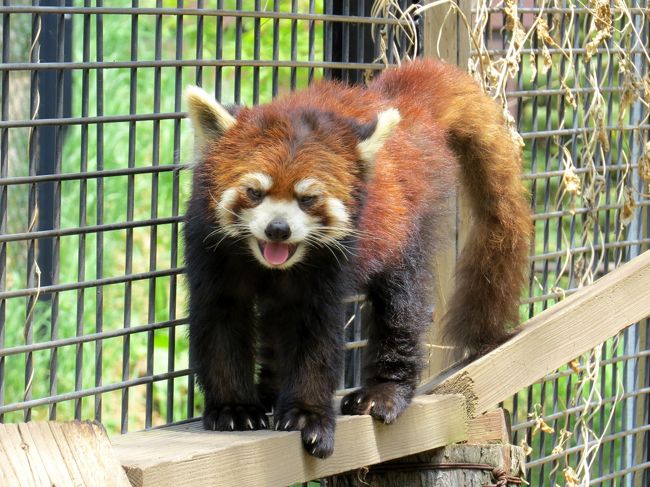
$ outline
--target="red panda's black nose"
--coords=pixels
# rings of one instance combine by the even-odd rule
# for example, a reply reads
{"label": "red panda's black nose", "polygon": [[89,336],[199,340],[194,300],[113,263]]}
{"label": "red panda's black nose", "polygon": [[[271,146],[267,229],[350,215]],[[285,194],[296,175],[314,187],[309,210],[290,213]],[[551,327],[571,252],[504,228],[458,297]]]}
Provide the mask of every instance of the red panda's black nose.
{"label": "red panda's black nose", "polygon": [[266,236],[272,241],[282,241],[286,240],[290,237],[291,233],[290,227],[286,221],[280,218],[276,218],[269,223],[266,228],[265,231]]}

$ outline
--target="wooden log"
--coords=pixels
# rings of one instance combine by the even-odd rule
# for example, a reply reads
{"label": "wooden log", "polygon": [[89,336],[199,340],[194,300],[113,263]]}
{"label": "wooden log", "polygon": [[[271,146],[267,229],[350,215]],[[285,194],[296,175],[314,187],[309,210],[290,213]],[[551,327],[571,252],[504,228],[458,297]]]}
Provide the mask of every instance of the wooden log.
{"label": "wooden log", "polygon": [[231,486],[278,486],[307,481],[381,462],[467,439],[467,421],[463,397],[459,395],[417,397],[411,406],[393,425],[385,425],[373,420],[370,416],[350,416],[338,418],[334,454],[326,460],[317,459],[308,455],[303,449],[298,432],[259,431],[249,432],[205,432],[199,422],[128,434],[113,439],[113,447],[134,487]]}
{"label": "wooden log", "polygon": [[[329,478],[327,483],[328,487],[398,487],[411,486],[434,487],[484,487],[488,485],[496,485],[501,473],[517,478],[524,477],[525,470],[524,463],[525,456],[522,448],[510,445],[452,445],[383,464],[379,466]],[[505,486],[514,487],[520,484],[508,481]]]}
{"label": "wooden log", "polygon": [[511,426],[509,414],[506,410],[499,408],[479,416],[469,421],[467,444],[510,444],[512,435],[511,432]]}

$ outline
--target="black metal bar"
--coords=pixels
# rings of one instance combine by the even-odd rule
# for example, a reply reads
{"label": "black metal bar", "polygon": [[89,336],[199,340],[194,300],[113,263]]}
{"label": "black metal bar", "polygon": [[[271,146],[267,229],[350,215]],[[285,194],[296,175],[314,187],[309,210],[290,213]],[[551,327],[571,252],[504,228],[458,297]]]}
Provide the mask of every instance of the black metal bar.
{"label": "black metal bar", "polygon": [[[176,328],[171,326],[168,331],[167,372],[171,374],[176,368]],[[169,292],[168,319],[175,320],[177,312],[177,275],[170,276]],[[177,223],[172,223],[171,230],[170,268],[176,268],[178,264],[178,243],[179,235]],[[179,194],[180,190],[179,173],[174,172],[172,182],[172,218],[179,215],[180,198]],[[167,400],[166,421],[171,424],[174,420],[174,378],[170,377],[167,384]],[[174,123],[174,164],[180,164],[181,140],[181,121],[177,119]],[[174,106],[175,110],[180,110],[181,100],[183,87],[182,68],[177,68],[175,75],[175,93]],[[183,17],[178,15],[176,26],[176,57],[180,60],[183,56]],[[182,8],[183,0],[178,0],[177,7]]]}
{"label": "black metal bar", "polygon": [[[84,178],[79,180],[80,207],[79,212],[79,228],[87,226],[88,207],[88,180]],[[77,291],[76,310],[76,322],[75,331],[77,337],[84,336],[85,289],[81,289]],[[89,130],[87,125],[81,125],[80,174],[88,173]],[[83,282],[86,278],[86,235],[79,235],[77,270],[77,282]],[[83,390],[84,353],[83,346],[78,345],[75,352],[75,391]],[[89,104],[90,74],[89,70],[82,70],[82,86],[81,117],[87,117],[89,113]],[[87,13],[83,18],[82,59],[87,62],[90,58],[90,30],[91,16]],[[83,415],[81,397],[75,401],[75,410],[74,415],[75,419],[81,420]],[[90,5],[90,0],[85,0],[86,5]]]}
{"label": "black metal bar", "polygon": [[[235,59],[239,61],[242,57],[242,48],[243,20],[240,16],[235,19]],[[241,103],[241,92],[242,70],[241,66],[236,66],[234,73],[234,101],[237,105]],[[241,10],[242,6],[242,0],[236,0],[236,10]]]}
{"label": "black metal bar", "polygon": [[[95,331],[100,334],[103,330],[103,287],[97,287],[95,291],[96,306],[95,311]],[[103,224],[104,214],[104,180],[98,177],[96,193],[96,220],[98,225]],[[95,387],[102,387],[103,359],[103,342],[97,341],[95,347]],[[103,72],[100,68],[96,73],[96,111],[98,116],[102,116],[104,111],[104,95]],[[96,243],[96,278],[101,281],[104,273],[103,234],[98,232]],[[96,15],[96,57],[99,62],[103,61],[103,43],[104,39],[103,24],[103,15]],[[103,125],[98,123],[96,131],[97,159],[97,171],[104,170],[104,148]],[[94,404],[94,416],[96,420],[101,421],[102,415],[102,395],[96,394]],[[103,0],[97,0],[98,7],[102,6]]]}
{"label": "black metal bar", "polygon": [[[152,427],[154,393],[153,384],[149,382],[146,386],[145,413],[145,428]],[[152,166],[158,166],[160,158],[160,140],[161,136],[160,121],[153,121]],[[146,369],[148,375],[153,375],[154,367],[154,356],[155,330],[150,330],[147,334]],[[156,272],[157,248],[157,226],[152,226],[150,230],[149,257],[149,272]],[[151,188],[151,219],[156,219],[158,215],[158,199],[159,173],[152,173]],[[152,277],[149,281],[148,300],[148,322],[155,322],[156,280]],[[154,104],[153,109],[154,113],[159,112],[161,104],[161,83],[162,73],[161,68],[155,68],[154,73]],[[162,14],[156,17],[155,38],[155,59],[162,59]],[[162,0],[157,0],[156,7],[162,7]]]}
{"label": "black metal bar", "polygon": [[[123,381],[128,381],[130,376],[130,365],[131,355],[130,350],[132,333],[126,333],[124,339],[122,353],[122,367],[121,376]],[[127,330],[131,328],[132,298],[132,282],[125,283],[124,296],[124,306],[123,329]],[[134,218],[135,194],[135,179],[133,174],[128,176],[127,189],[127,207],[126,222],[133,222]],[[137,127],[136,122],[130,122],[129,127],[128,152],[128,169],[135,168]],[[138,60],[138,54],[139,16],[134,14],[131,18],[131,41],[130,50],[131,60]],[[133,229],[129,228],[126,232],[125,251],[125,274],[132,274],[133,264]],[[137,92],[138,72],[136,68],[131,68],[130,73],[129,113],[134,114],[137,109]],[[128,432],[129,404],[129,388],[122,389],[121,406],[120,431],[124,433]],[[132,0],[132,8],[138,8],[140,0]]]}
{"label": "black metal bar", "polygon": [[[11,18],[8,13],[2,16],[2,36],[1,63],[11,62],[10,47]],[[0,131],[0,179],[8,178],[8,156],[9,130],[3,127]],[[0,120],[4,121],[9,118],[9,92],[10,84],[8,72],[4,72],[0,80],[1,84],[0,89],[1,96],[0,105]],[[8,233],[8,188],[0,187],[0,234]],[[5,243],[0,243],[0,289],[5,289],[7,281],[7,247]],[[5,300],[0,300],[0,350],[5,346],[7,309]],[[0,357],[0,405],[5,403],[5,359]],[[3,0],[3,5],[8,5],[8,0]],[[0,424],[5,418],[0,414]]]}
{"label": "black metal bar", "polygon": [[[243,60],[218,58],[214,59],[176,61],[172,60],[120,61],[72,62],[61,63],[55,62],[35,64],[27,63],[9,63],[0,65],[0,71],[34,71],[92,69],[113,69],[139,67],[144,68],[184,67],[211,66],[219,68],[224,67],[271,67],[275,69],[296,67],[311,68],[358,69],[383,70],[387,65],[372,62],[362,63],[327,62],[315,61],[316,62],[281,60],[275,57],[270,60]],[[279,22],[279,19],[274,19],[274,22]],[[388,65],[394,64],[389,61]]]}
{"label": "black metal bar", "polygon": [[[39,93],[39,103],[38,118],[56,119],[57,95],[57,71],[49,70],[40,74],[38,87]],[[45,14],[41,16],[39,48],[39,62],[57,62],[57,40],[58,23],[56,14]],[[55,174],[56,159],[55,150],[56,126],[44,126],[38,133],[38,169],[37,174]],[[37,194],[38,216],[38,231],[44,231],[54,229],[54,184],[47,183],[40,186]],[[44,239],[38,246],[38,264],[41,274],[40,278],[43,285],[48,286],[52,284],[52,251],[53,243],[51,239]],[[44,6],[58,6],[59,0],[43,0]],[[41,297],[49,300],[49,295]]]}
{"label": "black metal bar", "polygon": [[[27,267],[26,271],[27,277],[26,288],[32,288],[37,287],[37,292],[29,297],[26,304],[23,338],[26,344],[30,344],[33,340],[33,315],[37,304],[38,288],[40,281],[35,241],[30,239],[27,250]],[[32,15],[31,36],[30,62],[36,64],[39,60],[39,53],[41,20],[38,14]],[[29,156],[29,176],[37,175],[38,161],[38,130],[34,129],[29,132]],[[39,95],[39,73],[32,71],[30,78],[30,115],[33,119],[38,115]],[[37,196],[36,185],[32,184],[29,189],[28,202],[28,219],[27,224],[30,231],[37,225]],[[28,401],[32,398],[33,354],[27,353],[25,359],[24,390],[23,398]],[[31,421],[31,409],[27,408],[24,412],[24,421]],[[33,0],[32,5],[37,4]]]}
{"label": "black metal bar", "polygon": [[28,7],[20,6],[0,7],[0,14],[9,13],[56,14],[83,14],[106,15],[143,15],[158,16],[173,15],[213,17],[221,18],[225,17],[300,20],[309,20],[357,24],[370,24],[397,25],[407,23],[397,19],[371,18],[373,17],[318,14],[313,14],[281,12],[279,8],[272,11],[266,10],[259,11],[233,10],[223,9],[223,2],[217,4],[217,9],[187,8],[182,9],[170,8],[136,8],[126,7],[122,8],[108,7],[44,7],[34,6]]}

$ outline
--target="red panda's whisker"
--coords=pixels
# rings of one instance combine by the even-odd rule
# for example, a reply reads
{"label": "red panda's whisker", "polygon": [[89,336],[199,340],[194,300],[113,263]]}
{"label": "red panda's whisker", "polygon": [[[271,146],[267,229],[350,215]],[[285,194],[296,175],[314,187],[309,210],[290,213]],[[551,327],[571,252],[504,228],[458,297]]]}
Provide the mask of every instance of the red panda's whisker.
{"label": "red panda's whisker", "polygon": [[230,209],[225,206],[221,204],[219,204],[219,208],[224,210],[233,215],[237,218],[239,219],[240,217],[239,215]]}
{"label": "red panda's whisker", "polygon": [[318,230],[326,230],[331,231],[342,232],[347,235],[361,237],[366,239],[381,240],[369,232],[353,229],[346,227],[324,226],[320,226]]}
{"label": "red panda's whisker", "polygon": [[336,239],[330,236],[316,232],[309,236],[315,239],[324,247],[333,248],[339,250],[343,256],[347,259],[346,253],[356,257],[356,254],[336,240]]}
{"label": "red panda's whisker", "polygon": [[[231,237],[232,239],[232,236],[225,234],[217,243],[209,247],[212,250],[216,250],[216,249],[226,238]],[[234,239],[234,242],[238,242],[244,240],[250,236],[245,234]]]}

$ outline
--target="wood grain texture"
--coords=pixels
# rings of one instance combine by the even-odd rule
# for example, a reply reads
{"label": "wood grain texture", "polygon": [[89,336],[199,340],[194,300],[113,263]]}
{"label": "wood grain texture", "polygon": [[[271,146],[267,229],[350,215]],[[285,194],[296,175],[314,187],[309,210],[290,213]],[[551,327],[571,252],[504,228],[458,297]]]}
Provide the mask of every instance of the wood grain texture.
{"label": "wood grain texture", "polygon": [[381,425],[369,416],[354,416],[340,417],[337,426],[334,455],[325,461],[311,457],[303,451],[298,432],[265,431],[221,433],[203,431],[199,422],[143,432],[132,433],[113,439],[113,447],[134,487],[195,486],[278,486],[307,481],[427,450],[467,439],[467,427],[463,396],[459,395],[418,397],[394,425]]}
{"label": "wood grain texture", "polygon": [[74,421],[66,423],[48,422],[34,422],[15,424],[0,424],[0,486],[18,486],[49,487],[54,485],[58,487],[89,486],[126,487],[130,485],[124,472],[112,451],[110,443],[102,426],[96,423]]}
{"label": "wood grain texture", "polygon": [[476,414],[484,412],[578,356],[590,350],[635,322],[650,316],[650,250],[603,277],[594,283],[541,313],[522,325],[519,334],[490,353],[471,363],[441,383],[434,379],[419,389],[420,391],[455,392],[463,388],[472,395],[473,399],[469,409]]}
{"label": "wood grain texture", "polygon": [[469,421],[468,430],[468,444],[510,444],[511,436],[510,422],[508,413],[504,409],[499,408],[479,416]]}
{"label": "wood grain texture", "polygon": [[[483,464],[502,469],[514,477],[524,476],[524,464],[525,456],[521,447],[506,445],[487,445],[452,445],[384,464],[381,469],[353,473],[328,479],[328,485],[335,487],[398,487],[415,486],[438,487],[483,487],[487,485],[495,485],[496,481],[490,470],[478,470],[463,468],[434,468],[439,464]],[[504,487],[515,487],[515,483],[507,483]]]}
{"label": "wood grain texture", "polygon": [[[462,193],[449,198],[443,211],[446,215],[440,222],[437,238],[441,241],[441,248],[433,255],[432,264],[435,281],[435,315],[425,338],[427,349],[427,365],[422,375],[422,380],[433,377],[455,361],[453,351],[446,349],[443,333],[443,319],[448,309],[448,303],[454,288],[454,274],[463,239],[469,228],[467,217],[467,205],[462,204]],[[423,56],[440,59],[464,68],[469,58],[470,38],[457,12],[448,12],[451,4],[443,4],[425,10],[424,19]],[[456,4],[468,16],[471,10],[471,0],[459,0]]]}

